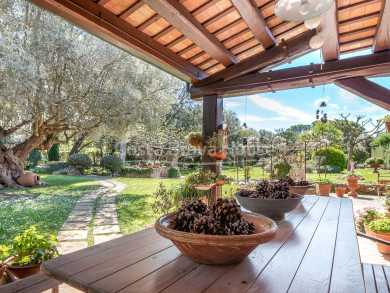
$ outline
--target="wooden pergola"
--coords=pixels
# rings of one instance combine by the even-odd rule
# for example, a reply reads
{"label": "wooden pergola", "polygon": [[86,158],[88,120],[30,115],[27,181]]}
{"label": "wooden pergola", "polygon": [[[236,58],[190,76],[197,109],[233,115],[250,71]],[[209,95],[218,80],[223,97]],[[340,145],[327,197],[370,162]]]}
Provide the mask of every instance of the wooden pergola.
{"label": "wooden pergola", "polygon": [[[234,96],[251,93],[272,92],[280,90],[321,85],[333,83],[366,99],[390,111],[390,90],[366,79],[367,77],[390,75],[390,0],[336,0],[328,11],[321,16],[322,20],[317,32],[326,40],[321,49],[325,64],[314,64],[281,70],[269,71],[274,67],[299,57],[312,51],[309,45],[309,40],[316,32],[308,30],[302,22],[286,22],[274,15],[275,0],[29,0],[57,14],[89,32],[186,81],[191,83],[191,98],[196,99],[203,98],[204,117],[203,122],[204,140],[222,126],[223,97]],[[340,60],[340,55],[370,48],[373,54]],[[204,167],[218,171],[220,164],[209,157],[204,155]],[[215,188],[212,192],[213,199],[217,194]]]}

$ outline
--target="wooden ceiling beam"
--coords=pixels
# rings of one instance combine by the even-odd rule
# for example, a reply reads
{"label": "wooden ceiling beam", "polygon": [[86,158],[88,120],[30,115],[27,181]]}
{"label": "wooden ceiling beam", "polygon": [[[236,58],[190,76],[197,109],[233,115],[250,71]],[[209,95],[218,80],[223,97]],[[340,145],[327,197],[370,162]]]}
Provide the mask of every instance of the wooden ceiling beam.
{"label": "wooden ceiling beam", "polygon": [[255,38],[259,41],[263,48],[267,49],[277,45],[277,43],[261,13],[258,8],[254,6],[251,0],[231,0],[233,4],[240,14],[252,32]]}
{"label": "wooden ceiling beam", "polygon": [[203,26],[195,18],[182,4],[175,0],[144,0],[144,2],[154,10],[162,17],[181,32],[188,38],[196,44],[212,57],[220,62],[225,66],[227,66],[238,62],[235,56],[225,48],[217,38],[213,35]]}
{"label": "wooden ceiling beam", "polygon": [[220,80],[228,80],[239,77],[246,74],[260,70],[275,63],[277,63],[288,58],[292,58],[297,55],[300,56],[312,50],[309,45],[309,39],[316,33],[312,31],[308,31],[301,35],[286,41],[286,46],[281,45],[259,53],[248,58],[209,77],[199,82],[199,86],[204,86],[210,83],[213,83]]}
{"label": "wooden ceiling beam", "polygon": [[340,38],[345,37],[351,36],[353,35],[362,33],[367,32],[372,30],[376,30],[377,26],[375,25],[367,27],[366,27],[350,31],[344,32],[345,33],[340,33],[339,36]]}
{"label": "wooden ceiling beam", "polygon": [[221,81],[215,82],[205,85],[193,85],[191,88],[191,98],[193,99],[217,93],[222,96],[236,96],[246,94],[250,94],[306,87],[327,84],[335,82],[336,80],[360,76],[381,76],[390,75],[390,51],[383,52],[327,62],[324,64],[313,64],[291,68],[261,73],[248,74],[228,81]]}
{"label": "wooden ceiling beam", "polygon": [[365,15],[356,17],[349,19],[344,20],[339,22],[339,26],[351,25],[351,24],[363,22],[370,19],[375,18],[380,16],[380,12],[374,12]]}
{"label": "wooden ceiling beam", "polygon": [[167,34],[171,32],[176,29],[176,28],[170,25],[158,33],[154,36],[153,35],[153,39],[158,40]]}
{"label": "wooden ceiling beam", "polygon": [[379,27],[376,34],[374,41],[373,48],[373,52],[377,52],[390,49],[390,1],[385,1],[383,5],[384,5],[379,22]]}
{"label": "wooden ceiling beam", "polygon": [[341,43],[339,44],[343,46],[356,44],[359,43],[372,40],[374,38],[372,37],[364,37],[366,38],[361,38],[348,41]]}
{"label": "wooden ceiling beam", "polygon": [[34,3],[66,19],[85,30],[129,52],[134,55],[155,65],[185,80],[195,82],[206,77],[207,74],[183,58],[177,55],[172,51],[166,48],[161,44],[116,15],[93,1],[75,0],[30,0]]}
{"label": "wooden ceiling beam", "polygon": [[137,10],[143,6],[144,5],[143,1],[138,1],[123,11],[122,13],[118,15],[121,19],[125,19],[132,14]]}
{"label": "wooden ceiling beam", "polygon": [[337,1],[333,1],[331,6],[325,13],[321,15],[321,22],[318,28],[319,33],[324,39],[324,43],[321,48],[324,61],[328,61],[335,60],[339,59],[340,55],[339,46],[338,19],[337,6]]}
{"label": "wooden ceiling beam", "polygon": [[157,14],[154,15],[150,18],[138,26],[137,25],[137,29],[141,30],[142,31],[157,21],[162,17]]}
{"label": "wooden ceiling beam", "polygon": [[383,0],[364,0],[362,1],[348,5],[341,7],[339,7],[338,12],[341,13],[348,12],[355,9],[364,8],[369,5],[370,5],[378,3],[383,2]]}
{"label": "wooden ceiling beam", "polygon": [[234,6],[233,6],[229,8],[223,11],[222,11],[210,19],[202,23],[203,26],[205,27],[209,26],[214,23],[226,16],[235,11],[235,10]]}
{"label": "wooden ceiling beam", "polygon": [[363,77],[352,77],[354,78],[340,79],[333,82],[338,86],[348,91],[365,99],[370,102],[390,111],[390,89],[384,87]]}
{"label": "wooden ceiling beam", "polygon": [[189,46],[185,48],[180,51],[177,52],[178,55],[182,55],[197,47],[197,45],[193,43],[194,44],[192,44]]}

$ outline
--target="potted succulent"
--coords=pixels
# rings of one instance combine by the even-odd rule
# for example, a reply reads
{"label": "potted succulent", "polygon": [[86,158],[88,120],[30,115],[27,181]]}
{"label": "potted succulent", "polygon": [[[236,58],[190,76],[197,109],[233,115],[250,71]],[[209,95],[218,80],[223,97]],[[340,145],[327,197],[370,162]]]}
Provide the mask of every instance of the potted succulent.
{"label": "potted succulent", "polygon": [[207,170],[203,171],[199,170],[194,172],[187,176],[186,180],[186,184],[193,186],[200,190],[209,190],[215,183],[216,174],[210,170]]}
{"label": "potted succulent", "polygon": [[390,115],[386,115],[379,121],[385,122],[386,128],[387,128],[387,132],[390,132]]}
{"label": "potted succulent", "polygon": [[[390,241],[390,219],[386,218],[382,218],[384,219],[378,219],[373,221],[369,224],[369,228],[373,231],[373,236],[387,241]],[[377,247],[378,251],[384,254],[390,254],[390,246],[380,243],[377,242]]]}
{"label": "potted succulent", "polygon": [[202,144],[202,136],[203,138],[202,132],[191,132],[190,134],[189,132],[188,138],[190,145],[196,147],[200,147]]}
{"label": "potted succulent", "polygon": [[332,188],[332,180],[331,180],[327,178],[318,178],[316,184],[316,191],[317,195],[322,196],[329,196]]}
{"label": "potted succulent", "polygon": [[377,208],[373,207],[366,207],[362,209],[357,211],[357,215],[355,219],[356,228],[362,232],[366,233],[368,235],[374,236],[373,233],[374,233],[369,227],[369,225],[372,221],[383,218],[384,216]]}
{"label": "potted succulent", "polygon": [[18,279],[24,278],[36,274],[40,272],[40,266],[42,262],[53,258],[59,255],[55,244],[58,243],[54,235],[46,234],[39,234],[34,225],[23,233],[15,236],[12,246],[10,248],[11,253],[13,256],[6,261],[8,270]]}
{"label": "potted succulent", "polygon": [[10,246],[0,245],[0,280],[3,275],[7,266],[5,262],[4,264],[5,260],[10,256],[9,250],[10,251]]}
{"label": "potted succulent", "polygon": [[225,137],[214,132],[212,137],[209,138],[206,144],[210,149],[209,154],[210,156],[219,160],[223,160],[226,157],[227,153],[223,151],[226,149]]}
{"label": "potted succulent", "polygon": [[217,186],[221,186],[225,184],[230,184],[233,180],[233,178],[229,176],[220,174],[218,174],[215,179],[215,181]]}
{"label": "potted succulent", "polygon": [[382,158],[370,157],[364,162],[369,165],[370,165],[371,168],[374,168],[374,172],[372,173],[378,173],[378,171],[377,169],[381,167],[382,164],[384,164],[384,160]]}

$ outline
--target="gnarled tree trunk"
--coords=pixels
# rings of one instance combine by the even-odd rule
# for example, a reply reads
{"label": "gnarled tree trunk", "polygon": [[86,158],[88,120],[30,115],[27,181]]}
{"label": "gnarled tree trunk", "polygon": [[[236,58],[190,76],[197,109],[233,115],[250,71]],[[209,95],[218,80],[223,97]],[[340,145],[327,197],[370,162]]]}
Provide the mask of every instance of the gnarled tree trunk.
{"label": "gnarled tree trunk", "polygon": [[5,150],[0,148],[0,184],[4,184],[6,187],[15,188],[19,186],[16,181],[23,173],[26,160],[26,156],[22,156],[20,157],[15,154],[13,149],[9,149]]}

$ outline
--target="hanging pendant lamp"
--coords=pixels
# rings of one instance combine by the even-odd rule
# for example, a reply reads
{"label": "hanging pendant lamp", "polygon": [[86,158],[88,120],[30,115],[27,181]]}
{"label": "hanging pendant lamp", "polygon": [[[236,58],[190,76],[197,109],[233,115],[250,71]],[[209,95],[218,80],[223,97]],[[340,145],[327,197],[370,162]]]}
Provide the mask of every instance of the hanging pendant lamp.
{"label": "hanging pendant lamp", "polygon": [[276,16],[286,21],[303,21],[307,20],[312,19],[321,15],[329,9],[332,4],[334,0],[279,0],[276,4],[274,10]]}

